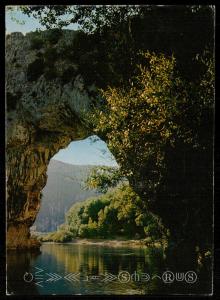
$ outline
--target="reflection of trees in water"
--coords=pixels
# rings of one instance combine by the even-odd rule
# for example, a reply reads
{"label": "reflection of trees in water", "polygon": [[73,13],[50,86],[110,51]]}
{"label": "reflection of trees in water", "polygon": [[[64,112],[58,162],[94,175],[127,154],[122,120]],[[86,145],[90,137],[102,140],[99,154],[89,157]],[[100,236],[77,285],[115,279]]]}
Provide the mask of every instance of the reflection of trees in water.
{"label": "reflection of trees in water", "polygon": [[27,271],[27,273],[31,272],[31,266],[32,264],[36,259],[40,253],[23,252],[25,253],[15,251],[11,251],[7,253],[7,293],[9,294],[20,295],[31,295],[38,294],[38,291],[36,286],[34,283],[34,281],[30,283],[25,282],[23,278],[24,275]]}
{"label": "reflection of trees in water", "polygon": [[[84,275],[85,277],[91,275],[101,275],[107,273],[117,275],[122,271],[128,271],[131,275],[135,272],[142,273],[157,273],[158,268],[156,259],[152,262],[156,265],[152,265],[151,260],[152,253],[147,249],[122,249],[99,246],[83,245],[66,245],[48,244],[44,246],[43,251],[45,254],[49,254],[55,258],[58,264],[62,264],[66,274],[71,273],[79,273]],[[110,290],[112,294],[116,293],[123,294],[135,294],[158,293],[159,281],[143,282],[128,281],[130,282],[125,284],[117,280],[115,281],[104,284],[100,281],[94,282],[80,282],[80,286],[94,293],[100,294]]]}
{"label": "reflection of trees in water", "polygon": [[7,291],[16,295],[30,295],[39,294],[38,289],[34,283],[25,283],[22,276],[27,272],[34,272],[36,267],[41,267],[49,272],[57,273],[64,276],[70,273],[81,273],[82,276],[80,282],[68,282],[61,280],[54,285],[46,284],[41,292],[48,294],[52,293],[61,294],[151,294],[179,293],[186,294],[194,292],[200,293],[205,289],[200,287],[205,284],[200,275],[197,284],[191,285],[181,282],[170,285],[163,285],[160,279],[151,280],[147,282],[141,281],[140,282],[130,281],[127,283],[122,283],[118,280],[106,283],[104,283],[100,280],[96,281],[84,281],[88,275],[99,275],[109,273],[117,275],[122,271],[127,271],[133,275],[135,271],[139,274],[148,273],[151,275],[161,275],[166,269],[163,265],[161,258],[159,249],[137,248],[133,249],[129,248],[117,248],[87,245],[55,244],[44,244],[42,247],[42,254],[9,252],[7,258]]}
{"label": "reflection of trees in water", "polygon": [[90,246],[74,245],[70,251],[70,247],[61,246],[53,245],[47,245],[44,249],[44,253],[49,253],[55,257],[60,263],[64,264],[66,272],[80,272],[88,274],[92,274],[96,275],[99,274],[103,274],[109,270],[113,270],[116,275],[120,270],[125,269],[131,270],[136,268],[138,262],[135,256],[131,256],[129,260],[127,256],[120,255],[120,252],[112,250],[112,248],[109,249],[104,247]]}

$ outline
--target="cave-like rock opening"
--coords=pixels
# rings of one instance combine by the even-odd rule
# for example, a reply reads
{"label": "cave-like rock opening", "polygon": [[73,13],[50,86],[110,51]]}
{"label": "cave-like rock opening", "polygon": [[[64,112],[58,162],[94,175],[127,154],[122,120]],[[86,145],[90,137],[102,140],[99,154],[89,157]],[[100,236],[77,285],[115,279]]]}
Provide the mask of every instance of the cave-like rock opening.
{"label": "cave-like rock opening", "polygon": [[85,200],[90,197],[99,195],[98,189],[88,189],[85,185],[86,180],[94,167],[103,166],[117,167],[117,163],[108,148],[106,143],[97,136],[93,135],[83,140],[72,142],[65,148],[58,151],[51,159],[47,168],[47,182],[41,192],[41,198],[40,209],[35,221],[31,229],[33,235],[40,232],[49,232],[58,230],[59,226],[65,222],[65,215],[72,205],[77,202]]}

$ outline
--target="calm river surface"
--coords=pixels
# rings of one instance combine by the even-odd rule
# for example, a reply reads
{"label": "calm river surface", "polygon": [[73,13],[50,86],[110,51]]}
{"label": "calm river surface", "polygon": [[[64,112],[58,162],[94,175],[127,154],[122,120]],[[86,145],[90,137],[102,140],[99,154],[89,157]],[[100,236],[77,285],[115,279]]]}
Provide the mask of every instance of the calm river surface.
{"label": "calm river surface", "polygon": [[7,256],[7,288],[8,294],[43,294],[69,295],[73,294],[84,295],[108,295],[115,294],[119,295],[126,294],[159,294],[168,292],[170,294],[174,293],[180,289],[184,294],[193,293],[198,282],[189,284],[184,280],[177,282],[176,280],[166,285],[161,278],[166,269],[163,269],[159,253],[146,248],[113,247],[96,245],[62,244],[42,244],[41,249],[41,254],[9,252]]}

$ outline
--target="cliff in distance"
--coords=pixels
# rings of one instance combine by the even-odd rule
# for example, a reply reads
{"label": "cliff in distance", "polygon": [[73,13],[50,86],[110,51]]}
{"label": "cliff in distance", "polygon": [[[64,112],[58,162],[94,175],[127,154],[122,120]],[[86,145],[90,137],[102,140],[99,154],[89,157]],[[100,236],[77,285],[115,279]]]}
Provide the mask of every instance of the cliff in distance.
{"label": "cliff in distance", "polygon": [[74,203],[84,200],[89,197],[97,195],[99,193],[95,190],[85,190],[83,183],[89,174],[90,170],[95,166],[89,165],[73,165],[65,163],[52,159],[49,164],[47,172],[48,178],[47,183],[42,192],[41,203],[41,207],[38,215],[34,224],[36,227],[36,231],[42,232],[46,232],[55,231],[59,225],[65,222],[65,214]]}

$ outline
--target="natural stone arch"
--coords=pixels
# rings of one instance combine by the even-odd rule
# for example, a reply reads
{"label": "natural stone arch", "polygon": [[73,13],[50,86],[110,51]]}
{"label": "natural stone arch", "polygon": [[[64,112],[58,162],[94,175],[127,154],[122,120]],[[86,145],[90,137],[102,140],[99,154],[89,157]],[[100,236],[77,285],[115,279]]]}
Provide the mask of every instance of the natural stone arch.
{"label": "natural stone arch", "polygon": [[[88,128],[84,113],[89,111],[91,106],[92,97],[88,95],[90,90],[94,90],[94,85],[85,89],[80,74],[76,75],[74,79],[66,84],[62,84],[59,79],[50,81],[46,80],[43,73],[35,80],[30,82],[28,78],[28,67],[32,64],[38,61],[39,50],[31,49],[31,34],[25,36],[20,33],[13,33],[6,38],[6,66],[8,123],[7,124],[7,222],[8,229],[7,236],[7,244],[9,248],[26,248],[38,246],[37,242],[30,239],[29,227],[33,224],[40,207],[40,196],[42,188],[45,186],[47,177],[46,173],[50,158],[62,148],[64,148],[72,141],[83,139],[92,134],[92,129]],[[75,31],[66,32],[70,38],[74,36]],[[54,63],[58,69],[59,61]]]}
{"label": "natural stone arch", "polygon": [[[43,45],[38,37],[39,33],[31,33],[24,36],[20,33],[14,33],[6,37],[6,67],[8,122],[7,147],[8,205],[8,247],[20,247],[33,246],[28,240],[29,234],[29,227],[32,223],[39,208],[40,198],[40,191],[46,182],[46,166],[51,158],[60,148],[64,147],[71,141],[84,138],[92,133],[92,129],[85,116],[84,112],[89,112],[91,106],[96,99],[95,86],[91,83],[94,75],[101,71],[101,82],[108,84],[111,78],[115,78],[120,83],[120,68],[126,66],[127,60],[121,62],[122,57],[128,58],[122,50],[120,58],[115,53],[114,60],[110,60],[112,73],[108,74],[109,66],[108,58],[100,67],[94,72],[93,58],[100,54],[100,43],[96,48],[96,54],[93,48],[84,47],[83,59],[77,65],[67,58],[67,52],[59,51],[59,56],[53,56],[53,51],[47,52],[47,66],[42,61],[47,45],[51,44],[49,48],[60,50],[64,44],[71,47],[77,33],[69,30],[62,31],[62,36],[58,38],[52,35]],[[205,13],[184,16],[185,23],[177,14],[173,14],[172,19],[157,16],[162,21],[158,23],[152,15],[151,23],[148,17],[133,24],[132,35],[137,48],[170,54],[174,52],[181,70],[188,77],[193,77],[193,62],[192,58],[209,44],[213,46],[213,30],[212,13]],[[173,230],[176,235],[173,249],[171,254],[175,253],[180,261],[186,257],[190,259],[195,251],[195,238],[201,245],[201,249],[205,249],[203,240],[205,235],[209,244],[212,238],[210,233],[212,221],[209,217],[208,224],[203,221],[204,210],[211,217],[212,206],[211,187],[208,192],[208,201],[198,200],[192,210],[190,201],[181,203],[184,209],[180,209],[175,201],[175,197],[169,201],[163,201],[163,197],[156,201],[151,208],[166,221],[167,227]],[[126,51],[129,44],[123,31],[123,38],[116,39],[114,31],[106,33],[102,38],[109,41],[106,47],[114,41],[114,46],[125,39]],[[136,191],[144,202],[144,183],[139,180],[140,189]],[[180,211],[192,211],[191,217],[189,221],[184,213],[180,216]],[[183,242],[176,247],[175,242],[182,237]],[[171,166],[170,174],[175,174],[175,166]],[[196,39],[202,27],[203,35]],[[186,218],[187,227],[181,228]],[[93,47],[97,42],[97,37],[92,42]],[[202,199],[203,195],[202,190],[198,187]],[[47,35],[47,30],[39,35]],[[130,76],[125,67],[125,75]],[[112,66],[114,62],[116,67],[116,72]],[[198,161],[203,161],[197,154]],[[192,48],[192,40],[196,41]],[[175,151],[177,156],[182,154]],[[98,101],[95,106],[98,110]],[[89,73],[89,79],[85,78]],[[177,160],[181,164],[181,158]],[[191,233],[188,237],[189,228]],[[132,180],[136,181],[134,176]]]}

